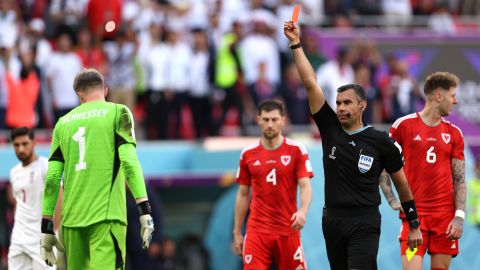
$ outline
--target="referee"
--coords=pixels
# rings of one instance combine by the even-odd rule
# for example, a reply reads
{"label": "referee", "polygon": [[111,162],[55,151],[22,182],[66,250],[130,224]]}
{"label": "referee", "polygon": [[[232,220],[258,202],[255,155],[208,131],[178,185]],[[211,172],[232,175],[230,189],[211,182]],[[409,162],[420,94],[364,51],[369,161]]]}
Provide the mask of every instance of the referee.
{"label": "referee", "polygon": [[345,85],[337,89],[336,106],[336,114],[326,102],[324,94],[316,81],[316,76],[301,47],[298,26],[292,21],[285,21],[284,26],[284,34],[289,39],[295,63],[307,92],[311,114],[319,129],[322,139],[324,172],[325,176],[325,202],[322,221],[322,225],[330,267],[334,270],[348,270],[357,269],[368,270],[377,269],[376,259],[379,243],[381,218],[378,207],[380,203],[379,182],[380,175],[384,169],[390,174],[398,193],[409,222],[409,248],[414,248],[422,244],[423,240],[420,230],[414,201],[403,170],[403,158],[400,147],[387,134],[362,123],[362,114],[367,106],[364,89],[360,85],[354,84]]}

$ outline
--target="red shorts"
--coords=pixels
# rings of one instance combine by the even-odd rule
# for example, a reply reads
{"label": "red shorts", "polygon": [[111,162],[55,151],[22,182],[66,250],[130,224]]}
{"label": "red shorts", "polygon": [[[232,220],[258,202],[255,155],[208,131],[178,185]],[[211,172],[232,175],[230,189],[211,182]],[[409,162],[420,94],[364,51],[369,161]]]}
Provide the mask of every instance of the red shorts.
{"label": "red shorts", "polygon": [[265,270],[269,269],[274,259],[278,270],[289,269],[287,270],[295,269],[302,270],[307,268],[302,246],[300,239],[300,234],[295,234],[290,236],[274,235],[251,232],[247,232],[244,239],[243,256],[244,270]]}
{"label": "red shorts", "polygon": [[[450,213],[441,213],[423,216],[419,216],[421,230],[423,238],[423,245],[418,247],[416,255],[424,256],[427,249],[429,254],[444,254],[456,256],[459,252],[458,240],[449,240],[445,232],[446,232],[448,225],[454,217],[454,212]],[[401,255],[404,255],[407,248],[409,226],[407,220],[402,218],[402,226],[399,237],[401,250]]]}

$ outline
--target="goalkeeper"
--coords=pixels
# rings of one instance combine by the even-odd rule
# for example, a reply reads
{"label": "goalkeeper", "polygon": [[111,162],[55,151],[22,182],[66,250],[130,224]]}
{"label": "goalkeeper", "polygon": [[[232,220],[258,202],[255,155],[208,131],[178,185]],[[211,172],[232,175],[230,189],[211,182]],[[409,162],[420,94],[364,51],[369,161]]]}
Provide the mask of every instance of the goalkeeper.
{"label": "goalkeeper", "polygon": [[[80,105],[58,120],[54,128],[42,209],[43,216],[41,228],[41,257],[50,265],[57,264],[53,249],[54,245],[59,250],[65,249],[67,258],[67,266],[69,270],[86,269],[124,269],[126,253],[126,193],[125,179],[138,205],[141,227],[140,234],[144,249],[148,249],[154,227],[141,168],[136,155],[133,116],[125,105],[106,102],[107,89],[101,74],[93,69],[86,69],[76,76],[73,87],[80,100]],[[62,175],[64,179],[64,196],[62,210],[62,219],[64,247],[54,234],[52,217],[57,199]]]}

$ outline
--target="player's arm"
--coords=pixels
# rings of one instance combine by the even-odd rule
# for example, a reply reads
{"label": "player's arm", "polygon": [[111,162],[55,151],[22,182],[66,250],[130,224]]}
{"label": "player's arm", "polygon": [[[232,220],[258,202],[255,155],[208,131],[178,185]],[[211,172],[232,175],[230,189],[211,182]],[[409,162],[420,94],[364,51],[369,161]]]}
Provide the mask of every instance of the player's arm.
{"label": "player's arm", "polygon": [[234,226],[233,230],[234,244],[234,248],[237,255],[242,256],[243,238],[242,232],[242,228],[244,221],[249,205],[249,200],[250,186],[240,184],[238,188],[237,194],[235,202]]}
{"label": "player's arm", "polygon": [[465,170],[465,161],[460,159],[452,158],[451,162],[452,170],[452,174],[454,191],[455,209],[456,209],[455,216],[448,226],[446,231],[447,237],[451,240],[459,239],[463,233],[463,227],[465,216],[466,193]]}
{"label": "player's arm", "polygon": [[413,195],[408,185],[406,177],[402,167],[398,171],[390,174],[392,180],[394,184],[400,199],[402,207],[406,216],[407,221],[409,222],[409,236],[408,243],[411,248],[415,248],[423,243],[423,239],[420,230],[418,217],[414,200]]}
{"label": "player's arm", "polygon": [[135,148],[134,121],[130,111],[125,105],[117,105],[117,114],[115,136],[115,143],[118,150],[120,162],[127,180],[127,183],[136,201],[140,217],[142,246],[145,250],[149,247],[154,229],[154,223],[151,214],[151,208],[148,199],[142,169],[138,160]]}
{"label": "player's arm", "polygon": [[302,229],[306,222],[306,218],[310,204],[312,194],[311,181],[309,177],[303,177],[297,181],[300,189],[300,207],[296,213],[295,212],[291,219],[293,221],[292,226],[293,229],[298,230]]}
{"label": "player's arm", "polygon": [[[13,194],[11,181],[7,186],[6,189],[6,198],[8,203],[12,206],[13,210],[14,214],[15,213],[16,205],[16,200]],[[12,179],[12,177],[9,178]]]}
{"label": "player's arm", "polygon": [[[321,88],[317,83],[316,79],[316,75],[311,65],[306,57],[302,48],[298,47],[299,48],[293,48],[292,51],[295,63],[300,76],[305,87],[307,91],[307,93],[310,109],[311,114],[315,114],[322,108],[325,103],[325,97],[323,92]],[[299,28],[293,21],[289,20],[284,23],[284,32],[285,36],[290,40],[290,46],[300,44]]]}
{"label": "player's arm", "polygon": [[402,211],[403,210],[393,191],[392,186],[391,180],[389,175],[385,170],[381,173],[380,177],[379,184],[382,191],[388,203],[391,207],[394,210],[398,210]]}

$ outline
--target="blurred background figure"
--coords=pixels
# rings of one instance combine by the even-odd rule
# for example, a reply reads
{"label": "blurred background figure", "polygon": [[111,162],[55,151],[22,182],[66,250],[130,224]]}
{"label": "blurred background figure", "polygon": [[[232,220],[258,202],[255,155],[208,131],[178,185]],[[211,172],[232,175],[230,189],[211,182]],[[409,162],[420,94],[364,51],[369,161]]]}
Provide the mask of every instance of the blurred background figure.
{"label": "blurred background figure", "polygon": [[467,221],[471,224],[475,226],[480,230],[480,159],[477,159],[475,166],[475,173],[474,178],[470,179],[468,183],[467,192],[468,192],[467,199],[468,203],[467,210]]}
{"label": "blurred background figure", "polygon": [[163,251],[162,245],[163,239],[163,222],[164,216],[162,203],[155,190],[147,186],[147,193],[152,210],[152,215],[155,225],[155,229],[148,250],[144,250],[142,247],[142,240],[138,236],[140,229],[140,222],[138,218],[138,214],[137,205],[129,189],[127,193],[127,222],[128,222],[126,239],[127,269],[132,270],[142,269],[143,270],[158,270],[157,265],[161,259],[161,255]]}
{"label": "blurred background figure", "polygon": [[339,47],[336,52],[335,58],[326,62],[317,69],[317,82],[323,90],[325,95],[326,101],[334,111],[336,108],[336,97],[337,93],[336,91],[339,87],[343,85],[348,84],[354,81],[354,72],[351,63],[351,57],[349,49],[345,47]]}
{"label": "blurred background figure", "polygon": [[48,87],[50,93],[54,117],[53,124],[57,123],[57,120],[79,104],[79,100],[73,88],[73,81],[75,77],[83,68],[81,60],[73,50],[73,41],[71,35],[65,32],[60,34],[57,38],[57,48],[53,53],[50,59],[46,72]]}

